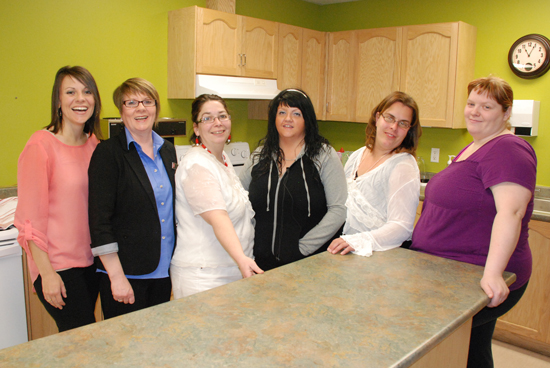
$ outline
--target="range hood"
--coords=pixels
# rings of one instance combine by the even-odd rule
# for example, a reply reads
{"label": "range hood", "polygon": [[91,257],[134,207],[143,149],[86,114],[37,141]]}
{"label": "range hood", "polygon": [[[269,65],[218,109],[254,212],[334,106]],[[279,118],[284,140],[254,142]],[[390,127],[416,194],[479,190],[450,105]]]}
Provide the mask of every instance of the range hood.
{"label": "range hood", "polygon": [[280,92],[277,88],[277,81],[270,79],[249,78],[241,77],[218,76],[214,75],[204,75],[196,74],[196,80],[195,95],[198,96],[202,94],[216,94],[223,98],[232,99],[250,99],[271,100]]}

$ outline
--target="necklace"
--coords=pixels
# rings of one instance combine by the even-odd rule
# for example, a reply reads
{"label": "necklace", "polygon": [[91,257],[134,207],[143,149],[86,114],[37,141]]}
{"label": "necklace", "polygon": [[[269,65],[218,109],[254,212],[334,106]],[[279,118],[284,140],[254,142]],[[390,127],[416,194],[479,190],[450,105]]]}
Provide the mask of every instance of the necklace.
{"label": "necklace", "polygon": [[[203,148],[208,152],[211,154],[213,153],[202,143],[201,144],[202,148]],[[223,162],[226,167],[228,167],[228,165],[226,161],[225,162],[225,157],[222,155],[223,160],[224,162]]]}
{"label": "necklace", "polygon": [[387,153],[383,155],[372,165],[365,171],[365,173],[368,172],[378,164],[384,157],[390,153],[389,151],[388,153]]}

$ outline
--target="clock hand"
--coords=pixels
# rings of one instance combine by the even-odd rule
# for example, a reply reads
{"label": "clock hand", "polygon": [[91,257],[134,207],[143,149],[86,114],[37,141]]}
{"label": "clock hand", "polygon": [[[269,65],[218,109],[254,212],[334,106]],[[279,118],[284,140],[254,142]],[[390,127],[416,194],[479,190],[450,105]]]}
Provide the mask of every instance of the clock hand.
{"label": "clock hand", "polygon": [[531,52],[527,52],[527,49],[526,52],[528,55],[529,58],[532,52],[536,47],[536,45],[532,48]]}

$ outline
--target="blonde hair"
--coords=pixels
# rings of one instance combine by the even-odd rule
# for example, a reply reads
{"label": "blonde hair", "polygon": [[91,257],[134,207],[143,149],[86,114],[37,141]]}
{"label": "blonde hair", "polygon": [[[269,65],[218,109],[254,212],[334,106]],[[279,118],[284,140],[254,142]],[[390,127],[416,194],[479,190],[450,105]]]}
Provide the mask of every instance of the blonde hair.
{"label": "blonde hair", "polygon": [[157,127],[158,123],[158,119],[160,112],[160,106],[159,95],[156,89],[152,83],[144,79],[140,78],[130,78],[124,82],[118,87],[115,90],[113,94],[113,100],[122,116],[122,113],[124,98],[130,94],[143,94],[156,101],[156,110],[155,121],[154,126]]}

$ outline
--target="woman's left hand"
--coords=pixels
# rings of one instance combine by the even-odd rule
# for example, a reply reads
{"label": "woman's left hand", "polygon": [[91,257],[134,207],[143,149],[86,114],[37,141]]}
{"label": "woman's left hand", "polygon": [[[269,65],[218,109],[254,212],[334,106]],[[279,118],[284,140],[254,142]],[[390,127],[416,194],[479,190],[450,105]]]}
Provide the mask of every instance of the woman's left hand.
{"label": "woman's left hand", "polygon": [[483,278],[481,279],[480,284],[483,290],[487,295],[491,299],[487,307],[491,308],[496,307],[502,303],[506,300],[509,294],[509,289],[501,275],[488,275],[484,274]]}
{"label": "woman's left hand", "polygon": [[265,272],[257,266],[256,262],[252,259],[248,257],[244,256],[242,260],[238,262],[238,266],[243,278],[247,278],[252,276],[256,274],[261,274]]}
{"label": "woman's left hand", "polygon": [[345,240],[341,238],[337,238],[332,241],[327,250],[331,253],[334,254],[340,253],[340,254],[344,255],[355,250],[352,246],[348,244]]}

